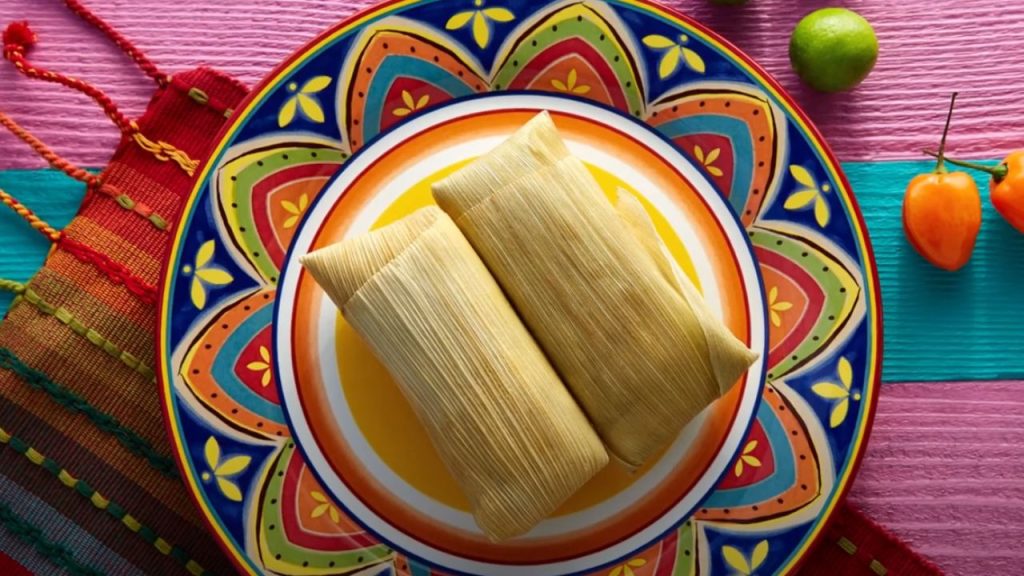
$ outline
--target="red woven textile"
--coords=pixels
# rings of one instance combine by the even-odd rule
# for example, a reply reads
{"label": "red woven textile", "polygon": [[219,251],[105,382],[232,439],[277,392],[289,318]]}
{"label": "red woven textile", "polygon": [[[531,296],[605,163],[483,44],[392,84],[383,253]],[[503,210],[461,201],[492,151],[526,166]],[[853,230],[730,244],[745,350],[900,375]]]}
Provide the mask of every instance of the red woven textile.
{"label": "red woven textile", "polygon": [[904,543],[847,502],[840,508],[823,537],[802,566],[799,573],[803,576],[885,576],[889,575],[910,576],[942,576],[942,570],[916,553]]}

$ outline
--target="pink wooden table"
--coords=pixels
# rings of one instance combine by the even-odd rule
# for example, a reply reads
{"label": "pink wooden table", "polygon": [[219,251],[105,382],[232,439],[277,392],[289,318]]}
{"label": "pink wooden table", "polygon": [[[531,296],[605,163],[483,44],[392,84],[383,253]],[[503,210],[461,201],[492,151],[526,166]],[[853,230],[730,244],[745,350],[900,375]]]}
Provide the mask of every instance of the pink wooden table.
{"label": "pink wooden table", "polygon": [[[813,116],[842,161],[915,159],[920,149],[934,146],[950,91],[960,90],[964,109],[957,119],[955,152],[962,156],[998,157],[1024,141],[1024,107],[1020,103],[1024,65],[1024,11],[1002,0],[752,0],[745,9],[711,8],[702,0],[673,0],[667,3],[699,18],[741,47],[777,76]],[[868,456],[852,494],[853,500],[952,574],[1019,575],[1024,567],[1024,479],[1024,384],[1007,382],[885,384]],[[91,0],[88,5],[136,42],[158,64],[169,72],[206,63],[254,84],[279,61],[331,23],[373,3],[366,0]],[[788,68],[788,34],[800,17],[814,8],[837,4],[857,9],[876,25],[883,53],[876,72],[857,92],[839,96],[821,96],[803,89]],[[83,77],[107,90],[130,115],[142,112],[152,86],[112,47],[65,10],[58,0],[0,0],[0,25],[15,19],[30,19],[41,40],[32,57],[39,64]],[[114,128],[87,99],[56,87],[24,80],[8,66],[0,66],[0,107],[71,159],[86,166],[103,166],[118,137]],[[0,134],[0,170],[42,167],[40,161],[12,138]]]}

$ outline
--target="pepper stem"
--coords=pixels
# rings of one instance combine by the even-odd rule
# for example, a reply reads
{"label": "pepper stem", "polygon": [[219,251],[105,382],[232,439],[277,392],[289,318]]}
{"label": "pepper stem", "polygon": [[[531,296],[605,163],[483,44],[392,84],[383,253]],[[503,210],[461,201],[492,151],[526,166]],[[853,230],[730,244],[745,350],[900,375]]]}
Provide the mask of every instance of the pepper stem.
{"label": "pepper stem", "polygon": [[946,159],[945,154],[947,142],[958,93],[954,92],[952,96],[949,110],[940,146],[938,154],[936,156],[938,160],[935,172],[941,174],[942,174],[947,172],[945,165]]}
{"label": "pepper stem", "polygon": [[[963,168],[977,170],[990,174],[997,183],[1005,179],[1008,174],[1009,170],[1006,164],[1001,164],[997,166],[988,166],[983,164],[953,159],[948,157],[943,159],[950,164]],[[929,156],[939,158],[940,154],[925,149],[924,153]]]}

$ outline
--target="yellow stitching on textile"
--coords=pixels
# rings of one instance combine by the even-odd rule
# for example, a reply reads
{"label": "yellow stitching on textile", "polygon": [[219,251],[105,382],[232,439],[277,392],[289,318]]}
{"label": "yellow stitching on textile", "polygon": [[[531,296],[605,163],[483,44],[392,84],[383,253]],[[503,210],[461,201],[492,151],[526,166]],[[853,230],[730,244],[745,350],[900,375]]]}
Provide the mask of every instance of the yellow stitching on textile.
{"label": "yellow stitching on textile", "polygon": [[851,541],[845,537],[841,537],[837,542],[838,546],[846,552],[851,555],[855,554],[857,550],[857,546]]}
{"label": "yellow stitching on textile", "polygon": [[45,457],[41,454],[32,448],[29,448],[25,453],[25,457],[33,463],[37,465],[42,465],[45,459]]}
{"label": "yellow stitching on textile", "polygon": [[153,543],[153,544],[159,551],[165,555],[170,554],[172,548],[169,543],[162,538],[158,537]]}
{"label": "yellow stitching on textile", "polygon": [[190,177],[194,176],[196,170],[200,162],[189,157],[187,153],[164,141],[160,141],[154,142],[142,134],[136,122],[132,122],[131,126],[134,132],[132,136],[136,143],[143,149],[153,154],[156,159],[163,161],[173,161],[181,167]]}
{"label": "yellow stitching on textile", "polygon": [[[59,470],[55,475],[65,487],[75,489],[81,482],[57,463],[25,444],[23,440],[18,439],[18,443],[23,448],[16,448],[20,451],[24,448],[22,455],[33,463],[51,472],[55,468]],[[108,510],[111,501],[89,486],[93,493],[87,497],[97,509]],[[171,555],[175,547],[161,537],[156,537],[152,543],[154,547],[164,555]],[[136,519],[126,512],[119,520],[133,532],[138,533],[143,527]],[[195,576],[201,576],[206,573],[204,568],[193,560],[189,559],[185,563],[186,569]],[[14,437],[0,426],[0,444],[10,444]],[[86,496],[83,491],[77,490],[81,495]]]}
{"label": "yellow stitching on textile", "polygon": [[126,526],[133,532],[138,532],[141,528],[141,524],[132,516],[130,514],[126,514],[122,519],[122,523]]}
{"label": "yellow stitching on textile", "polygon": [[[45,301],[34,291],[20,284],[7,281],[8,284],[12,284],[21,290],[7,290],[20,294],[28,302],[44,313],[53,316],[77,334],[84,337],[90,342],[135,371],[151,380],[155,380],[155,373],[139,359],[127,351],[123,351],[115,344],[96,331],[87,327],[76,318],[66,308],[58,308]],[[0,289],[4,289],[4,281],[0,279]]]}
{"label": "yellow stitching on textile", "polygon": [[90,498],[91,503],[97,508],[101,510],[106,510],[110,503],[110,501],[97,492],[94,492]]}
{"label": "yellow stitching on textile", "polygon": [[62,469],[58,474],[58,478],[66,487],[73,488],[77,485],[78,481],[64,470]]}
{"label": "yellow stitching on textile", "polygon": [[188,96],[193,100],[201,105],[205,105],[209,103],[209,97],[207,93],[200,89],[196,87],[191,87],[188,92]]}
{"label": "yellow stitching on textile", "polygon": [[880,576],[887,576],[888,570],[877,560],[873,559],[869,565],[870,569]]}
{"label": "yellow stitching on textile", "polygon": [[163,231],[167,231],[169,224],[166,219],[154,212],[144,212],[140,210],[136,210],[138,203],[126,194],[121,193],[113,197],[116,203],[122,208],[133,212],[149,220],[154,226]]}

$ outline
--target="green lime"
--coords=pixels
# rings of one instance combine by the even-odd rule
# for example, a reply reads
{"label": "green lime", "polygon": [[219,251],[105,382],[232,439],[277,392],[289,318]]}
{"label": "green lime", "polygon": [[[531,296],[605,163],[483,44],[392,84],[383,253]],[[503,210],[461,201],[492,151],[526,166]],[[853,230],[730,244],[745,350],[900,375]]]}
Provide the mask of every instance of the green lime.
{"label": "green lime", "polygon": [[790,59],[795,72],[811,87],[824,92],[837,92],[852,89],[862,82],[872,70],[877,60],[879,47],[876,35],[870,23],[856,12],[842,8],[825,8],[813,12],[800,21],[793,33],[790,44]]}

